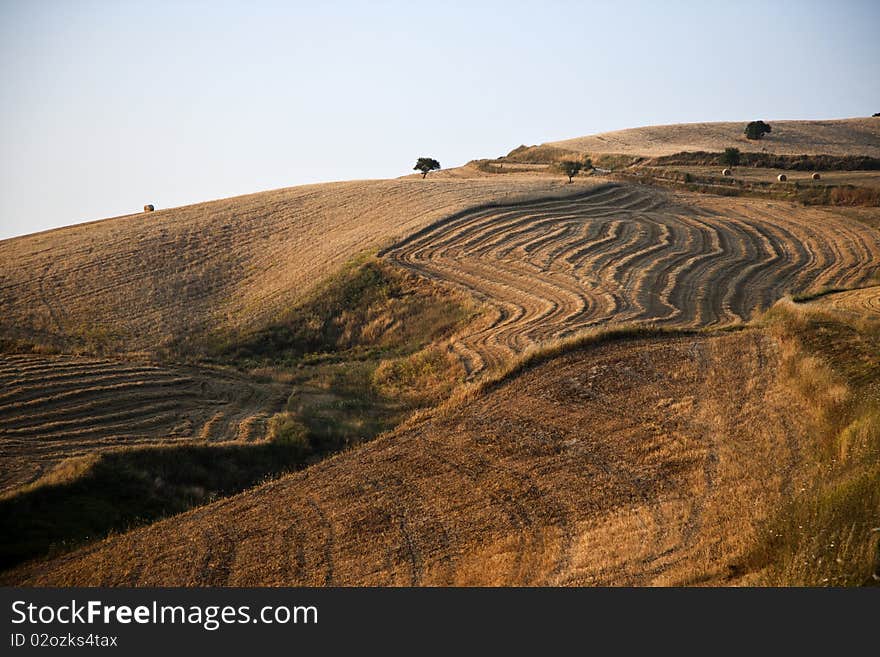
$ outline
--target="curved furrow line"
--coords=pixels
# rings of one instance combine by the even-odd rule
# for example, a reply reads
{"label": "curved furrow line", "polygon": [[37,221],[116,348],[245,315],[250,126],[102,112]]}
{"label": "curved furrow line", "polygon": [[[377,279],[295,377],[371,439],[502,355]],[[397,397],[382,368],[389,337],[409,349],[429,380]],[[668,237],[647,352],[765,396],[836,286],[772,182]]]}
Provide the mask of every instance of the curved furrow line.
{"label": "curved furrow line", "polygon": [[[701,222],[705,227],[710,240],[698,257],[684,263],[680,271],[671,276],[673,282],[669,297],[670,301],[676,299],[675,304],[680,313],[670,325],[694,326],[704,326],[720,323],[724,320],[723,311],[717,296],[708,295],[707,291],[716,292],[726,286],[725,273],[735,269],[746,257],[747,247],[742,241],[733,239],[731,231],[720,230],[718,225],[714,225],[705,220]],[[728,321],[735,320],[735,317],[727,317]]]}
{"label": "curved furrow line", "polygon": [[139,417],[120,422],[115,422],[98,425],[92,422],[81,428],[61,432],[41,433],[29,437],[43,443],[65,443],[65,448],[69,440],[80,439],[86,436],[100,437],[102,442],[110,442],[110,436],[116,434],[122,438],[127,445],[129,437],[141,431],[149,430],[162,425],[170,424],[179,416],[175,410],[155,413],[145,417]]}
{"label": "curved furrow line", "polygon": [[170,377],[161,382],[137,381],[130,381],[104,386],[86,386],[63,391],[50,396],[34,398],[23,401],[0,405],[0,413],[4,414],[17,412],[29,408],[49,408],[57,404],[67,403],[71,400],[83,398],[93,398],[97,395],[117,395],[144,390],[155,387],[169,389],[192,383],[191,379],[187,377]]}
{"label": "curved furrow line", "polygon": [[641,318],[655,322],[668,322],[677,317],[681,311],[669,299],[669,294],[681,270],[692,262],[694,251],[702,251],[702,240],[699,248],[694,248],[702,234],[697,228],[674,217],[657,216],[656,221],[665,229],[664,244],[655,253],[649,250],[643,251],[642,264],[638,269],[631,266],[635,263],[630,261],[631,268],[626,272],[626,280],[622,280],[623,287],[630,289],[642,309]]}
{"label": "curved furrow line", "polygon": [[634,186],[610,185],[584,197],[542,201],[459,213],[402,242],[385,252],[385,256],[410,270],[464,289],[494,309],[490,321],[458,335],[453,348],[464,360],[471,376],[539,342],[603,323],[637,321],[687,327],[714,325],[747,320],[755,310],[765,308],[785,294],[804,291],[819,285],[847,285],[863,283],[876,268],[880,250],[880,238],[869,229],[831,214],[807,209],[794,215],[787,204],[737,199],[673,205],[665,193]]}
{"label": "curved furrow line", "polygon": [[177,408],[180,403],[175,399],[166,399],[150,403],[140,399],[133,399],[132,402],[141,402],[134,408],[81,416],[62,420],[46,421],[45,417],[29,418],[31,423],[23,426],[5,426],[0,429],[0,435],[14,437],[34,436],[40,438],[48,435],[73,434],[80,429],[99,429],[107,425],[116,425],[123,420],[134,420]]}
{"label": "curved furrow line", "polygon": [[531,293],[522,288],[531,285],[541,298],[549,302],[543,309],[536,305],[530,306],[527,313],[512,327],[509,323],[501,333],[505,336],[503,341],[514,352],[521,351],[534,341],[531,337],[533,327],[540,329],[546,326],[556,326],[582,314],[589,304],[589,300],[581,293],[575,290],[569,290],[555,278],[550,285],[546,280],[536,284],[531,272],[519,272],[513,267],[507,267],[499,262],[494,268],[495,274],[512,281],[511,286],[516,286],[524,296]]}
{"label": "curved furrow line", "polygon": [[[748,224],[741,223],[728,219],[726,224],[729,230],[738,237],[737,244],[743,245],[743,255],[731,271],[721,273],[724,277],[714,282],[721,288],[721,292],[713,296],[714,310],[720,322],[722,318],[732,318],[736,320],[745,320],[756,304],[760,304],[760,293],[764,289],[759,289],[757,295],[747,295],[747,281],[771,267],[781,256],[770,240],[759,230]],[[733,309],[734,301],[741,307],[746,303],[753,304],[741,315]],[[706,283],[711,285],[712,281]]]}
{"label": "curved furrow line", "polygon": [[676,215],[675,219],[684,226],[688,238],[683,245],[685,251],[676,257],[670,258],[665,265],[655,270],[655,288],[659,288],[658,297],[663,304],[673,309],[671,313],[660,319],[659,322],[686,326],[691,326],[699,323],[697,316],[699,310],[696,301],[699,290],[695,287],[686,283],[689,277],[700,278],[700,273],[708,270],[716,259],[724,255],[724,251],[718,231],[712,226],[695,218]]}
{"label": "curved furrow line", "polygon": [[[92,376],[117,376],[121,375],[142,377],[163,372],[159,367],[145,368],[113,368],[109,367],[98,370],[91,368],[84,368],[78,371],[72,371],[67,368],[60,367],[44,372],[37,372],[40,376],[39,380],[43,387],[65,382],[79,380]],[[2,381],[5,388],[27,389],[31,387],[40,387],[39,383],[34,384],[34,375],[22,376],[21,370],[15,370],[15,378]],[[0,394],[0,399],[5,399],[9,393]]]}
{"label": "curved furrow line", "polygon": [[842,260],[843,255],[833,242],[828,240],[828,235],[815,230],[811,224],[803,221],[791,221],[783,214],[775,215],[760,209],[753,214],[757,215],[757,220],[740,211],[732,212],[732,216],[737,220],[766,226],[768,230],[776,230],[779,234],[778,241],[800,251],[798,255],[803,261],[793,280],[790,284],[792,292],[804,291],[816,284],[818,277],[836,281],[840,279],[839,273],[846,265]]}
{"label": "curved furrow line", "polygon": [[810,302],[810,305],[822,308],[829,307],[837,311],[861,317],[869,317],[873,319],[880,315],[880,286],[873,286],[850,291],[831,294]]}
{"label": "curved furrow line", "polygon": [[[813,255],[809,266],[803,267],[794,291],[804,291],[823,281],[825,285],[833,282],[840,285],[845,285],[842,273],[849,270],[852,264],[859,268],[859,263],[849,263],[837,240],[836,231],[828,232],[828,223],[817,227],[814,222],[802,220],[797,221],[792,220],[784,214],[776,215],[760,209],[755,213],[764,222],[777,226],[780,230],[787,231],[795,243],[799,243]],[[793,237],[797,235],[799,239]]]}
{"label": "curved furrow line", "polygon": [[0,395],[0,409],[17,402],[24,402],[36,399],[43,399],[73,390],[85,388],[100,389],[117,384],[122,384],[135,381],[142,384],[162,385],[180,380],[161,372],[153,372],[148,378],[137,374],[116,373],[86,374],[76,378],[70,378],[54,383],[40,385],[39,380],[27,385],[19,385],[8,392]]}
{"label": "curved furrow line", "polygon": [[[23,428],[60,421],[65,421],[72,416],[88,416],[92,418],[102,417],[106,413],[118,412],[126,408],[135,408],[158,401],[170,399],[167,390],[160,393],[131,395],[108,399],[90,399],[84,403],[58,406],[51,408],[41,408],[39,413],[35,414],[29,411],[18,415],[8,414],[0,419],[0,434],[9,429]],[[173,398],[177,401],[199,397],[197,391],[184,389],[175,391]]]}
{"label": "curved furrow line", "polygon": [[744,320],[748,318],[753,311],[765,309],[785,293],[792,283],[792,275],[804,269],[806,262],[819,260],[797,237],[780,226],[765,222],[754,222],[734,216],[729,219],[730,223],[742,227],[743,231],[753,235],[765,257],[745,267],[732,285],[728,286],[722,301],[731,312]]}

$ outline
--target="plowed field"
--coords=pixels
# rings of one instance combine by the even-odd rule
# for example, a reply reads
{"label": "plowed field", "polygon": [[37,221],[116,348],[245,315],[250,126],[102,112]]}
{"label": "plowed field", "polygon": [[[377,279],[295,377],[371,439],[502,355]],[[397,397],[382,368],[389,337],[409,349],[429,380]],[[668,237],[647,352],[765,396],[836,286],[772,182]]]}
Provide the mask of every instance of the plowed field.
{"label": "plowed field", "polygon": [[258,441],[264,439],[268,415],[284,404],[285,390],[277,386],[261,384],[221,371],[186,367],[166,367],[145,363],[63,356],[54,357],[3,355],[0,359],[0,493],[34,480],[67,458],[89,455],[114,447],[182,442]]}
{"label": "plowed field", "polygon": [[830,213],[777,202],[670,195],[650,188],[631,185],[606,185],[577,198],[546,201],[464,212],[412,236],[391,250],[386,256],[405,267],[469,291],[489,306],[489,321],[462,335],[456,346],[471,373],[498,366],[534,344],[596,325],[631,322],[646,322],[679,327],[717,326],[748,320],[756,310],[766,308],[783,295],[829,287],[853,287],[873,276],[880,266],[880,232]]}

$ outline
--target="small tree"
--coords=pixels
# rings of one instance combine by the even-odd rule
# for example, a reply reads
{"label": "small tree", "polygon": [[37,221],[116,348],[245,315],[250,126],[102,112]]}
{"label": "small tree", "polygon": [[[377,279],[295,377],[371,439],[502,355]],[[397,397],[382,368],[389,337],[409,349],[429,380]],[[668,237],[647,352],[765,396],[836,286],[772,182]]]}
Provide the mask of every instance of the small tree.
{"label": "small tree", "polygon": [[414,170],[419,170],[422,174],[424,179],[430,171],[439,170],[441,167],[440,163],[435,159],[428,157],[419,157],[414,167]]}
{"label": "small tree", "polygon": [[766,134],[772,131],[771,126],[760,119],[759,121],[753,121],[748,123],[744,131],[744,133],[748,139],[759,140]]}
{"label": "small tree", "polygon": [[721,163],[731,167],[739,165],[741,158],[741,153],[739,149],[734,147],[727,147],[724,151],[721,157]]}
{"label": "small tree", "polygon": [[579,173],[583,166],[583,162],[572,160],[564,160],[558,163],[558,165],[560,171],[569,178],[569,183],[573,182],[573,177]]}

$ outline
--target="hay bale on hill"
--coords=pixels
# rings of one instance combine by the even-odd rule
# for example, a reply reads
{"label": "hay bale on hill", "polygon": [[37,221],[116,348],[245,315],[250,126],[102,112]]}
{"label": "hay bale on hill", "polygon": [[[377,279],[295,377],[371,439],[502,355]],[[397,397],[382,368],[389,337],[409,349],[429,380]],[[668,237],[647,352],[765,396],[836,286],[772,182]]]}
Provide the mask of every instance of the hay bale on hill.
{"label": "hay bale on hill", "polygon": [[154,205],[150,204],[148,204],[144,206],[144,212],[152,212],[155,210]]}
{"label": "hay bale on hill", "polygon": [[813,181],[814,180],[820,180],[821,177],[819,173],[818,172],[814,172],[811,177]]}
{"label": "hay bale on hill", "polygon": [[783,182],[787,181],[787,177],[786,174],[779,174],[777,177],[777,181],[782,182]]}
{"label": "hay bale on hill", "polygon": [[727,177],[732,176],[732,172],[731,169],[727,168],[726,168],[722,170],[722,175]]}

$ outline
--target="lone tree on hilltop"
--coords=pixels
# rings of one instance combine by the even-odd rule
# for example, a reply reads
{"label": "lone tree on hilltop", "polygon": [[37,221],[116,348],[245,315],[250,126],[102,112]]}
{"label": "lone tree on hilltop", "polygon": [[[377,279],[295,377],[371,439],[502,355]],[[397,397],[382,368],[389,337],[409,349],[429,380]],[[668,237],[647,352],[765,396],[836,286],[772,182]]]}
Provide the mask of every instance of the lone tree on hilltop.
{"label": "lone tree on hilltop", "polygon": [[441,167],[440,163],[435,159],[428,157],[419,157],[414,167],[414,170],[419,170],[422,174],[424,179],[430,171],[439,170]]}
{"label": "lone tree on hilltop", "polygon": [[745,128],[744,133],[748,139],[759,140],[766,134],[771,132],[772,130],[771,126],[760,119],[759,121],[755,121],[749,122]]}
{"label": "lone tree on hilltop", "polygon": [[569,178],[569,183],[573,182],[573,177],[578,174],[583,167],[584,166],[582,162],[573,160],[563,160],[558,163],[558,167],[561,172]]}
{"label": "lone tree on hilltop", "polygon": [[739,149],[734,147],[727,147],[724,151],[721,157],[721,163],[731,167],[739,165],[741,158],[741,153]]}

